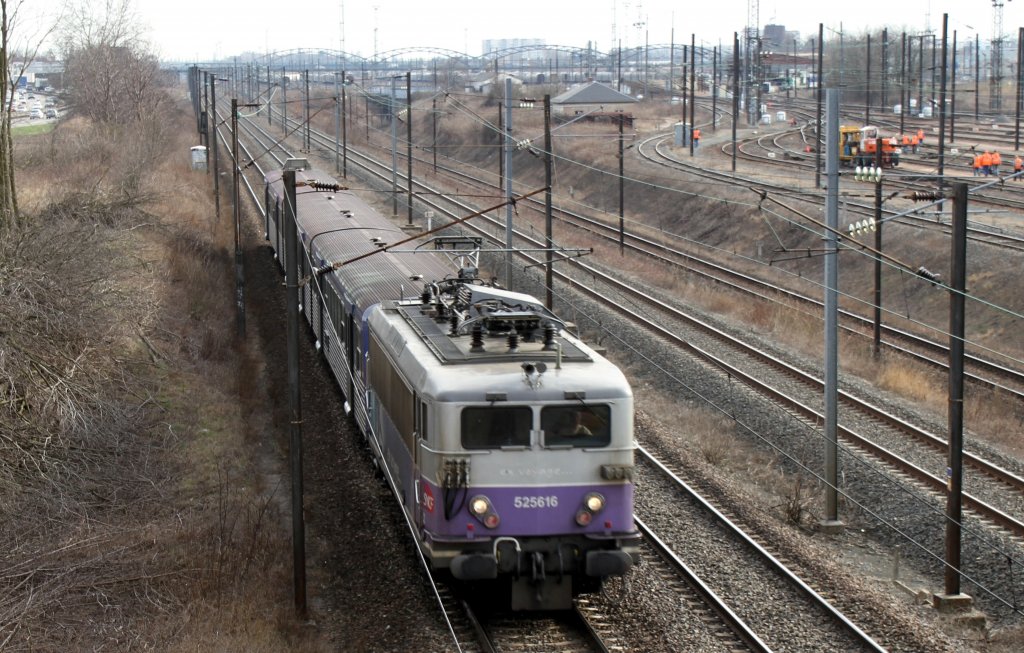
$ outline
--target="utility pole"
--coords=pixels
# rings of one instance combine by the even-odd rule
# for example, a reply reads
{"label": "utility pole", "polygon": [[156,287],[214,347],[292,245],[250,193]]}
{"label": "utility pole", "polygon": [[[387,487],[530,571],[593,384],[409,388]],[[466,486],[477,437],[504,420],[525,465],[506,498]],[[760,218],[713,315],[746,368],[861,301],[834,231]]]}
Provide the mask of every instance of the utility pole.
{"label": "utility pole", "polygon": [[732,136],[731,165],[731,170],[735,173],[737,165],[737,128],[739,109],[739,43],[738,32],[734,32],[733,67],[733,73]]}
{"label": "utility pole", "polygon": [[875,165],[879,173],[875,183],[875,201],[874,214],[875,224],[874,247],[875,251],[874,259],[873,346],[874,355],[877,359],[880,354],[881,320],[881,308],[882,304],[881,287],[881,280],[882,262],[881,258],[882,238],[882,180],[881,173],[883,157],[883,138],[876,138],[876,150]]}
{"label": "utility pole", "polygon": [[210,105],[208,97],[210,82],[213,76],[205,71],[203,73],[203,106],[200,115],[200,130],[201,140],[209,149],[209,132],[210,114],[209,109]]}
{"label": "utility pole", "polygon": [[939,134],[938,153],[938,189],[940,193],[944,185],[944,151],[945,145],[946,111],[947,58],[948,14],[943,14],[941,50],[942,54],[942,62],[940,78]]}
{"label": "utility pole", "polygon": [[546,188],[545,195],[545,211],[546,261],[545,285],[546,289],[546,306],[550,311],[553,307],[553,254],[552,249],[554,245],[553,233],[552,188],[553,179],[552,172],[552,152],[553,148],[550,123],[551,111],[550,94],[544,94],[544,140],[545,184]]}
{"label": "utility pole", "polygon": [[718,87],[718,62],[719,50],[716,45],[713,49],[712,59],[713,67],[711,93],[712,91],[712,131],[717,132],[717,109]]}
{"label": "utility pole", "polygon": [[310,120],[310,99],[309,76],[309,71],[305,70],[304,74],[305,82],[305,112],[304,133],[305,151],[310,153],[311,147]]}
{"label": "utility pole", "polygon": [[512,272],[513,248],[513,226],[514,204],[512,200],[513,196],[512,157],[514,144],[512,137],[512,106],[511,102],[512,86],[511,77],[506,77],[504,86],[505,94],[505,108],[506,120],[504,137],[505,177],[506,223],[506,274],[505,287],[511,290],[513,282]]}
{"label": "utility pole", "polygon": [[245,303],[245,286],[244,259],[241,245],[240,224],[240,168],[238,158],[238,136],[237,125],[238,105],[237,98],[232,98],[231,107],[232,140],[233,194],[234,236],[236,281],[236,322],[237,334],[240,338],[244,338],[246,330]]}
{"label": "utility pole", "polygon": [[822,118],[822,94],[823,62],[823,23],[819,23],[818,42],[818,53],[817,96],[817,120],[815,132],[815,188],[821,188],[821,140]]}
{"label": "utility pole", "polygon": [[342,130],[342,176],[347,179],[347,128],[348,120],[346,83],[347,77],[347,71],[343,71],[342,76],[341,101],[341,110],[342,120],[341,124]]}
{"label": "utility pole", "polygon": [[391,135],[392,200],[393,216],[397,216],[397,194],[398,190],[397,183],[397,117],[395,109],[396,99],[396,91],[395,84],[397,76],[391,76],[391,93],[389,111],[390,115]]}
{"label": "utility pole", "polygon": [[219,166],[219,149],[218,145],[219,137],[216,107],[216,75],[211,75],[210,80],[211,117],[208,121],[213,135],[212,148],[213,170],[215,197],[215,221],[219,226],[220,212]]}
{"label": "utility pole", "polygon": [[1024,63],[1024,27],[1020,27],[1018,33],[1017,64],[1015,86],[1016,90],[1015,95],[1015,141],[1014,150],[1020,150],[1020,127],[1022,102],[1021,81],[1022,73],[1021,68]]}
{"label": "utility pole", "polygon": [[884,28],[882,33],[881,68],[881,100],[880,105],[884,114],[888,105],[887,90],[887,85],[889,73],[888,68],[888,35],[887,28]]}
{"label": "utility pole", "polygon": [[839,162],[839,121],[840,89],[829,88],[827,94],[827,127],[826,136],[827,162],[826,217],[824,281],[825,339],[825,362],[824,379],[826,512],[822,525],[827,532],[834,532],[844,527],[838,516],[838,351],[838,208]]}
{"label": "utility pole", "polygon": [[[498,157],[499,168],[498,185],[499,189],[505,188],[505,161],[506,157],[503,155]],[[498,121],[499,139],[504,140],[504,123],[503,114],[505,107],[505,102],[499,102],[498,107]],[[494,60],[494,88],[498,88],[499,78],[498,59]]]}
{"label": "utility pole", "polygon": [[[684,133],[687,120],[688,91],[687,86],[688,64],[688,48],[684,43],[683,50],[683,60],[681,82],[682,82],[681,103],[682,110],[681,121],[684,125]],[[692,131],[692,123],[690,127]]]}
{"label": "utility pole", "polygon": [[[621,109],[617,111],[618,125],[618,148],[619,170],[618,180],[619,184],[619,227],[620,255],[624,256],[624,114]],[[692,149],[692,134],[690,140]]]}
{"label": "utility pole", "polygon": [[335,114],[335,170],[336,175],[341,172],[341,147],[340,143],[341,137],[341,129],[340,125],[341,119],[341,101],[340,92],[339,71],[335,71],[334,77],[335,97],[334,96]]}
{"label": "utility pole", "polygon": [[907,44],[906,34],[904,31],[902,34],[900,83],[900,102],[901,106],[900,117],[900,131],[901,137],[905,132],[905,114],[909,109],[906,97],[906,82]]}
{"label": "utility pole", "polygon": [[955,143],[955,126],[956,104],[956,93],[957,63],[957,30],[954,30],[952,44],[952,66],[950,102],[950,143]]}
{"label": "utility pole", "polygon": [[919,41],[918,56],[919,60],[918,89],[918,99],[917,106],[919,116],[923,116],[924,112],[923,110],[924,106],[923,102],[924,76],[923,63],[924,65],[924,35],[919,35]]}
{"label": "utility pole", "polygon": [[690,123],[691,129],[689,142],[690,156],[694,156],[694,145],[693,133],[696,128],[695,119],[695,98],[696,76],[696,59],[695,36],[692,32],[691,37],[690,55],[691,59],[690,78]]}
{"label": "utility pole", "polygon": [[961,553],[963,424],[965,307],[966,279],[967,215],[967,183],[958,182],[952,185],[954,210],[951,249],[949,352],[948,449],[946,526],[944,590],[945,594],[933,597],[937,607],[970,604],[970,597],[961,593]]}
{"label": "utility pole", "polygon": [[292,485],[291,502],[293,546],[293,584],[295,608],[300,618],[304,618],[307,610],[306,596],[305,549],[304,533],[302,423],[299,359],[299,322],[298,253],[296,228],[296,179],[294,170],[284,170],[283,175],[285,193],[284,212],[287,320],[287,347],[289,390],[290,427],[289,432],[289,454]]}
{"label": "utility pole", "polygon": [[866,37],[867,56],[866,61],[866,90],[865,113],[865,125],[870,125],[871,90],[871,36],[869,32]]}
{"label": "utility pole", "polygon": [[406,100],[406,127],[407,145],[406,149],[407,157],[407,198],[408,202],[407,215],[407,222],[408,226],[413,226],[413,180],[412,175],[413,169],[413,153],[411,95],[411,71],[407,71],[406,76],[407,97]]}

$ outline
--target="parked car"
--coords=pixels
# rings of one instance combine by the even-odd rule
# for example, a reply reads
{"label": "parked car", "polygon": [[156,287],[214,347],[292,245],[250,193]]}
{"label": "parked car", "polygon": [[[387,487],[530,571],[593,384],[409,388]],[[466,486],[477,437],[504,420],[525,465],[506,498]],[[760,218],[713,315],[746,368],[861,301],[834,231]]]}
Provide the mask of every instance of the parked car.
{"label": "parked car", "polygon": [[51,107],[46,109],[45,113],[45,117],[54,119],[58,118],[58,113],[56,108]]}
{"label": "parked car", "polygon": [[35,119],[43,119],[45,116],[41,109],[35,108],[30,112],[30,118]]}

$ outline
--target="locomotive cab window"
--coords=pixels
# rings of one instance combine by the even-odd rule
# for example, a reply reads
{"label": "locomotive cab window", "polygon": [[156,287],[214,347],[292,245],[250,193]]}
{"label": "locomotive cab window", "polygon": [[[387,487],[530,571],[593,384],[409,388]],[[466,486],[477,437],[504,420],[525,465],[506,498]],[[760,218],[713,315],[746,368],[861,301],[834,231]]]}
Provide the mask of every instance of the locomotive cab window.
{"label": "locomotive cab window", "polygon": [[575,404],[562,406],[547,406],[541,410],[541,425],[544,435],[544,446],[599,447],[607,446],[611,440],[610,407],[606,405],[592,405]]}
{"label": "locomotive cab window", "polygon": [[528,447],[530,443],[530,434],[532,426],[532,411],[529,407],[497,406],[465,407],[461,414],[461,442],[464,449],[494,449],[504,447]]}

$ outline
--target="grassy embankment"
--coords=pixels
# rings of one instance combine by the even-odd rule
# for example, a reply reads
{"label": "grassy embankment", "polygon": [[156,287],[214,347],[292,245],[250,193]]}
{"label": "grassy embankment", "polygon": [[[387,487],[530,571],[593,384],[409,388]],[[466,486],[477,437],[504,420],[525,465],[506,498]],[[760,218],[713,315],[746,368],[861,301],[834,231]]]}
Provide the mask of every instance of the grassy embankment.
{"label": "grassy embankment", "polygon": [[28,225],[0,243],[0,533],[0,649],[44,651],[88,650],[237,651],[324,650],[314,633],[298,628],[291,606],[290,533],[278,507],[285,489],[265,486],[260,457],[265,384],[259,356],[234,337],[231,219],[215,220],[209,176],[189,170],[188,147],[196,143],[192,118],[183,112],[127,127],[103,127],[73,118],[46,132],[18,130],[15,141],[19,200]]}

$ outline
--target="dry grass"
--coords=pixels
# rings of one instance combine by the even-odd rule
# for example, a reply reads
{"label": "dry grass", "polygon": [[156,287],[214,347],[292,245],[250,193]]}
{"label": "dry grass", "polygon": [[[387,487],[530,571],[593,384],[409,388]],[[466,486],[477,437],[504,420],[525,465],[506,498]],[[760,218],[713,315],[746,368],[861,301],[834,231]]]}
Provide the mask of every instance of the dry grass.
{"label": "dry grass", "polygon": [[0,310],[0,468],[0,548],[0,649],[46,651],[113,649],[299,651],[324,650],[316,636],[297,627],[291,608],[289,543],[280,510],[281,489],[263,485],[256,441],[261,434],[246,421],[258,413],[261,366],[233,337],[231,260],[226,246],[233,238],[227,224],[216,224],[208,178],[187,168],[193,121],[184,113],[130,129],[104,131],[80,120],[64,121],[55,132],[16,143],[20,200],[33,219],[28,229],[0,247],[0,287],[5,298]]}

